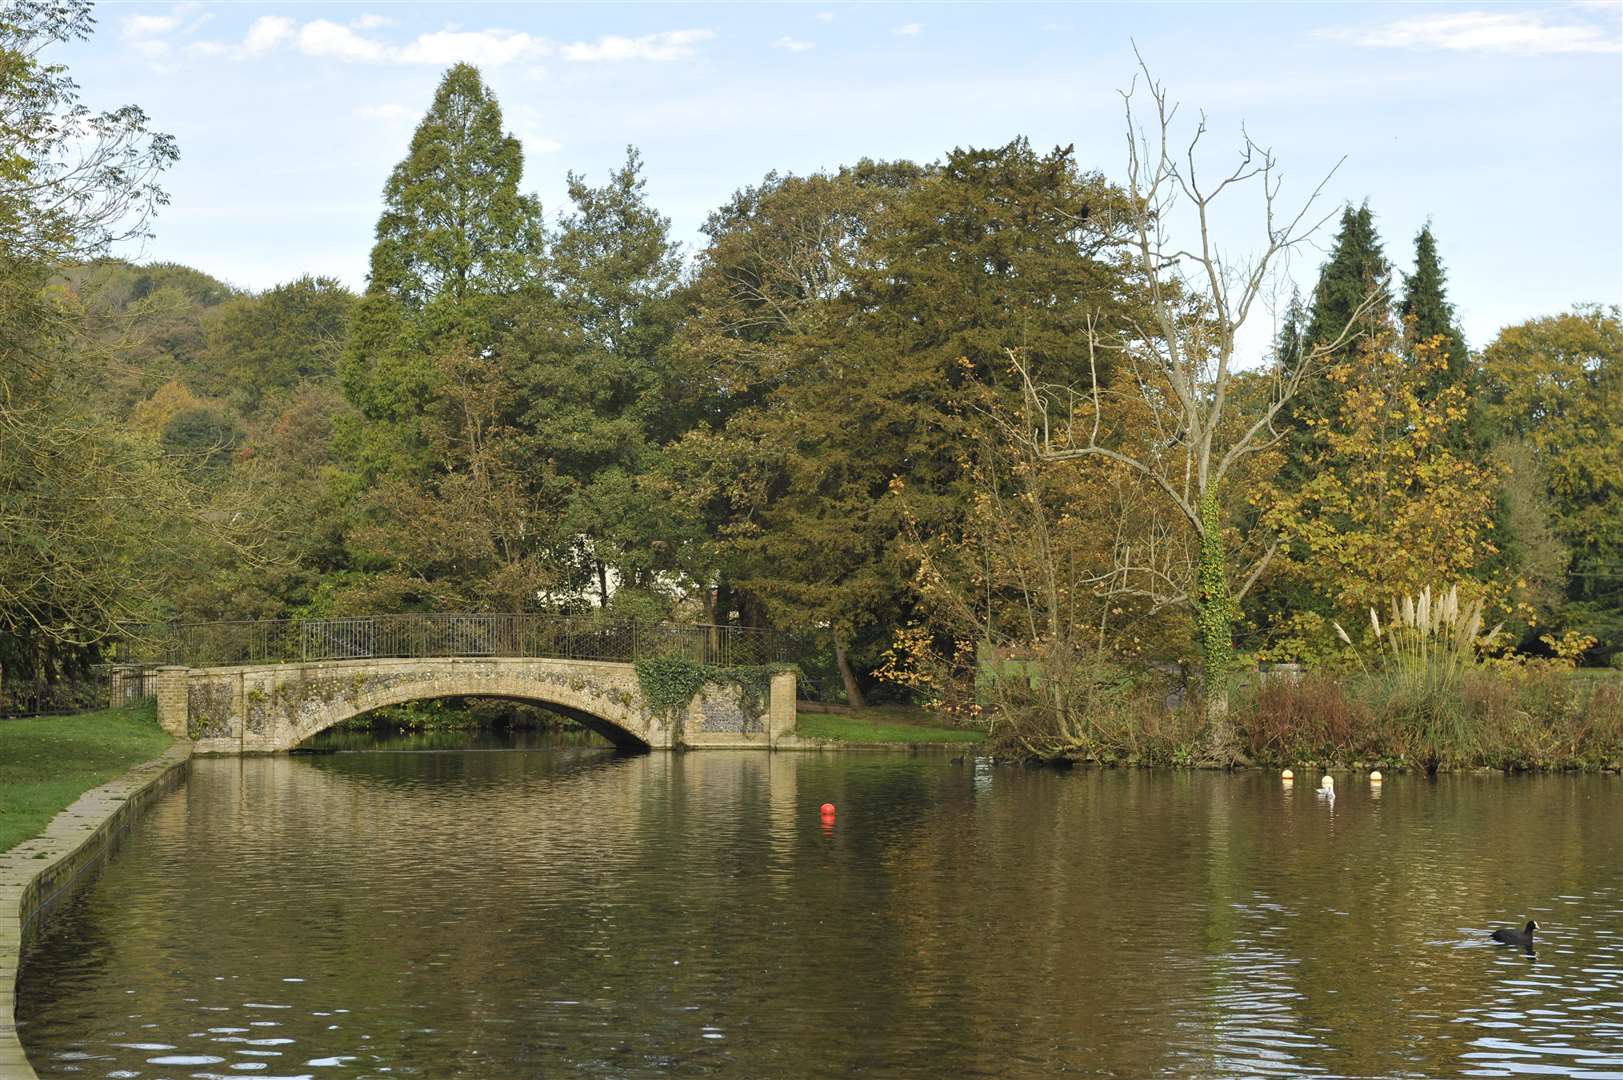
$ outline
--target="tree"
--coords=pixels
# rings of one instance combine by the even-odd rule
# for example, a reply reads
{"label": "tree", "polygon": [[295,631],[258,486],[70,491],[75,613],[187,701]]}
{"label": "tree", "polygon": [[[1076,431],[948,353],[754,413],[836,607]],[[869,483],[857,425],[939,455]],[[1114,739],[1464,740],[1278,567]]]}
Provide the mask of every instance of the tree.
{"label": "tree", "polygon": [[1275,358],[1277,362],[1293,365],[1298,362],[1306,346],[1305,337],[1307,330],[1307,312],[1298,290],[1294,289],[1285,311],[1280,329],[1275,341]]}
{"label": "tree", "polygon": [[1544,480],[1557,534],[1571,553],[1564,610],[1558,615],[1567,626],[1598,638],[1596,653],[1601,659],[1623,649],[1623,460],[1623,323],[1617,307],[1591,306],[1505,328],[1481,354],[1481,406],[1488,431],[1497,444],[1516,439],[1530,447]]}
{"label": "tree", "polygon": [[535,611],[545,595],[560,586],[558,548],[568,540],[556,500],[550,502],[524,451],[523,441],[507,419],[516,412],[520,391],[501,367],[470,353],[456,353],[437,361],[438,392],[422,426],[433,469],[424,477],[401,473],[384,478],[351,534],[351,546],[357,558],[371,573],[336,597],[337,606],[359,610],[424,609]]}
{"label": "tree", "polygon": [[266,398],[286,394],[304,380],[334,378],[355,297],[336,279],[305,276],[254,296],[238,298],[227,304],[208,329],[208,366],[212,384],[199,386],[203,391],[227,395],[249,419],[256,415]]}
{"label": "tree", "polygon": [[509,294],[530,280],[538,266],[542,248],[539,203],[519,190],[523,167],[522,146],[514,135],[503,133],[501,109],[474,66],[463,63],[448,68],[424,117],[415,130],[408,155],[392,172],[384,188],[385,210],[378,222],[368,292],[383,292],[411,311],[421,311],[443,298],[456,308],[479,297]]}
{"label": "tree", "polygon": [[[359,415],[338,418],[337,438],[352,460],[357,519],[348,533],[354,565],[373,578],[352,583],[333,604],[369,602],[425,606],[499,603],[509,607],[528,607],[546,576],[529,567],[551,532],[534,528],[534,482],[526,480],[513,425],[523,406],[511,366],[499,348],[540,287],[544,251],[539,203],[521,191],[523,152],[517,139],[503,132],[500,108],[474,67],[460,63],[446,72],[404,158],[386,183],[366,293],[354,307],[340,369],[340,384]],[[481,518],[480,497],[492,500]]]}
{"label": "tree", "polygon": [[1296,659],[1322,655],[1334,647],[1329,620],[1335,614],[1357,632],[1367,610],[1440,583],[1478,580],[1494,555],[1493,514],[1499,477],[1496,470],[1458,451],[1468,414],[1465,388],[1457,383],[1432,393],[1436,375],[1447,369],[1446,345],[1437,337],[1405,353],[1388,330],[1362,342],[1353,357],[1330,364],[1324,378],[1339,394],[1320,427],[1322,449],[1307,465],[1308,479],[1300,485],[1260,496],[1266,527],[1292,541],[1277,568],[1279,577],[1301,585],[1320,602],[1288,613],[1273,633],[1274,651]]}
{"label": "tree", "polygon": [[[1149,318],[1121,332],[1090,330],[1086,338],[1091,362],[1103,352],[1134,370],[1137,393],[1152,419],[1156,439],[1143,451],[1122,448],[1132,410],[1122,409],[1097,378],[1085,391],[1033,380],[1016,352],[1010,353],[1024,375],[1030,409],[1025,438],[1050,462],[1102,456],[1143,474],[1169,501],[1198,542],[1198,566],[1185,591],[1200,637],[1211,756],[1226,761],[1232,754],[1233,735],[1227,712],[1237,606],[1268,565],[1281,540],[1265,535],[1242,536],[1237,551],[1225,528],[1222,497],[1229,474],[1249,456],[1264,451],[1284,436],[1280,428],[1303,385],[1349,342],[1383,297],[1377,286],[1344,310],[1345,321],[1336,328],[1328,301],[1316,304],[1308,348],[1295,358],[1275,358],[1269,372],[1271,397],[1242,413],[1236,392],[1236,339],[1270,282],[1270,271],[1278,257],[1304,243],[1321,223],[1309,217],[1323,182],[1294,213],[1280,214],[1276,158],[1245,135],[1238,165],[1212,182],[1201,178],[1195,156],[1207,125],[1202,117],[1184,153],[1173,154],[1172,127],[1176,108],[1145,69],[1153,115],[1150,132],[1140,128],[1133,109],[1135,88],[1124,93],[1128,136],[1128,210],[1136,267],[1146,289]],[[1212,215],[1224,193],[1255,184],[1267,226],[1259,254],[1241,262],[1224,255],[1214,240]],[[1168,233],[1181,200],[1195,223],[1195,244],[1179,245]]]}
{"label": "tree", "polygon": [[116,241],[146,236],[155,213],[168,202],[158,178],[179,156],[173,137],[152,130],[144,111],[133,105],[96,113],[79,101],[78,88],[63,65],[43,63],[40,56],[50,46],[88,38],[95,24],[89,0],[62,0],[48,3],[23,0],[0,9],[0,144],[8,148],[0,163],[0,227],[9,260],[44,267],[101,255]]}
{"label": "tree", "polygon": [[1433,394],[1448,386],[1462,383],[1470,374],[1470,358],[1463,335],[1456,321],[1453,306],[1446,298],[1444,273],[1429,223],[1417,234],[1415,242],[1415,271],[1406,277],[1399,312],[1402,321],[1405,345],[1411,356],[1437,338],[1442,337],[1446,365],[1434,373],[1428,384],[1429,392]]}
{"label": "tree", "polygon": [[46,678],[94,657],[99,644],[151,600],[162,570],[154,564],[163,534],[149,507],[170,506],[181,515],[187,506],[173,475],[149,452],[87,407],[86,390],[95,380],[83,363],[83,310],[66,290],[47,288],[55,269],[65,261],[96,258],[118,239],[143,234],[165,199],[157,177],[177,156],[173,139],[151,130],[143,113],[133,105],[97,114],[79,102],[77,87],[64,68],[39,59],[46,47],[87,37],[93,24],[88,2],[14,3],[0,11],[0,134],[7,151],[0,159],[0,668]]}
{"label": "tree", "polygon": [[357,441],[368,476],[389,468],[424,467],[424,443],[416,424],[435,392],[436,360],[461,348],[481,354],[493,344],[511,313],[506,301],[540,273],[543,241],[539,203],[521,192],[522,150],[517,138],[502,132],[500,108],[474,67],[460,63],[447,71],[425,116],[414,133],[408,155],[395,167],[384,190],[385,209],[378,222],[367,290],[355,310],[340,371],[345,392],[369,424]]}
{"label": "tree", "polygon": [[565,514],[585,570],[595,579],[600,605],[609,604],[611,571],[621,583],[649,589],[664,561],[660,552],[663,514],[647,481],[658,446],[681,432],[680,411],[670,408],[666,400],[671,384],[668,347],[681,317],[681,253],[669,237],[669,221],[648,205],[640,155],[630,147],[624,164],[600,187],[589,186],[583,177],[571,173],[568,189],[573,210],[561,219],[552,248],[548,291],[527,294],[524,317],[498,349],[526,389],[520,421],[530,457],[546,464],[570,490]]}
{"label": "tree", "polygon": [[[1304,320],[1298,311],[1296,326],[1301,337],[1292,343],[1297,364],[1307,351],[1336,339],[1342,341],[1338,347],[1323,351],[1323,365],[1306,374],[1286,413],[1289,430],[1286,441],[1285,467],[1287,480],[1298,484],[1307,478],[1305,462],[1317,458],[1323,439],[1316,426],[1334,411],[1338,391],[1322,377],[1330,362],[1355,358],[1359,339],[1382,333],[1390,324],[1389,266],[1367,202],[1356,209],[1349,205],[1343,209],[1329,258],[1321,269]],[[1368,302],[1372,292],[1378,296],[1376,302]]]}
{"label": "tree", "polygon": [[832,629],[837,665],[850,703],[863,702],[857,671],[863,659],[875,660],[915,604],[903,526],[909,514],[926,528],[955,529],[968,485],[964,387],[978,375],[1007,368],[1006,349],[1024,344],[1065,371],[1078,370],[1073,335],[1094,309],[1115,310],[1123,293],[1117,208],[1124,196],[1096,175],[1081,171],[1066,147],[1043,155],[1018,140],[1000,149],[957,149],[929,169],[866,163],[832,177],[790,178],[738,202],[735,224],[713,244],[714,276],[701,273],[700,296],[720,293],[716,312],[698,314],[731,381],[719,405],[730,412],[720,438],[704,437],[719,462],[731,509],[725,528],[738,588],[761,598],[775,619],[822,622]]}
{"label": "tree", "polygon": [[[1373,215],[1366,202],[1355,209],[1349,205],[1343,211],[1338,232],[1314,290],[1305,333],[1308,342],[1317,346],[1338,339],[1343,342],[1334,355],[1341,360],[1356,352],[1358,338],[1376,332],[1387,322],[1388,282],[1391,271],[1374,224]],[[1373,291],[1380,296],[1382,303],[1370,304],[1367,299]],[[1350,324],[1357,328],[1350,334],[1343,333]]]}
{"label": "tree", "polygon": [[771,575],[756,553],[732,534],[769,495],[757,482],[769,473],[774,451],[744,436],[733,420],[769,408],[774,395],[817,370],[839,333],[864,239],[885,203],[903,196],[923,170],[911,164],[863,162],[834,173],[800,177],[769,174],[759,185],[741,190],[710,216],[703,229],[709,241],[698,257],[689,310],[671,349],[672,377],[666,406],[682,413],[688,432],[660,457],[661,486],[681,496],[666,501],[674,543],[670,562],[697,593],[710,621],[767,625],[766,601],[741,583]]}

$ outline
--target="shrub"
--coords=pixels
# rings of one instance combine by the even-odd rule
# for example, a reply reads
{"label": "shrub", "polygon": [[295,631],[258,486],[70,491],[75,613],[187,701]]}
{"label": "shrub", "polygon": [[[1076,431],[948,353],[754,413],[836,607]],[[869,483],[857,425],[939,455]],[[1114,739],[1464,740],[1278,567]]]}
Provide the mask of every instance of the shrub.
{"label": "shrub", "polygon": [[1348,696],[1348,683],[1324,673],[1312,673],[1298,680],[1272,679],[1259,685],[1249,700],[1242,700],[1235,724],[1248,758],[1256,762],[1279,763],[1308,760],[1325,761],[1344,759],[1373,760],[1385,757],[1379,727],[1367,702]]}

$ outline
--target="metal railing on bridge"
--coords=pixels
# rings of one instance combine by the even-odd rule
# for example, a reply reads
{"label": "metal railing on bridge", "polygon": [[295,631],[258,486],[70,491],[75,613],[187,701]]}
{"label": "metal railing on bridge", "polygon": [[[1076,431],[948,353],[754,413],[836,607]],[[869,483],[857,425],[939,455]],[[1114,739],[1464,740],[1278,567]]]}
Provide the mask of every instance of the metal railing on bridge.
{"label": "metal railing on bridge", "polygon": [[804,645],[802,637],[785,631],[734,626],[674,624],[565,615],[424,613],[310,620],[270,620],[164,624],[139,628],[118,647],[115,663],[135,665],[176,664],[197,667],[379,658],[487,657],[546,658],[632,662],[647,657],[677,654],[703,664],[731,667],[793,662]]}

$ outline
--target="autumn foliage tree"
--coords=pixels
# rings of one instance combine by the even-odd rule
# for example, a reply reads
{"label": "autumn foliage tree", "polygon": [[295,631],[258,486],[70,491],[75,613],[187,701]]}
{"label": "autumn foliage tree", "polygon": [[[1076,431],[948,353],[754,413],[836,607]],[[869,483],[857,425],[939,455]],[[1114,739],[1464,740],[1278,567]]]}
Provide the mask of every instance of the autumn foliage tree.
{"label": "autumn foliage tree", "polygon": [[1329,623],[1335,616],[1348,626],[1363,626],[1362,612],[1440,582],[1473,581],[1496,551],[1492,530],[1498,470],[1459,452],[1459,435],[1468,425],[1466,389],[1458,381],[1433,390],[1449,365],[1447,339],[1440,334],[1403,352],[1389,330],[1361,342],[1357,352],[1329,366],[1323,377],[1336,392],[1327,415],[1312,422],[1319,453],[1304,464],[1308,480],[1288,489],[1259,490],[1252,499],[1264,508],[1266,526],[1290,541],[1274,572],[1303,586],[1319,603],[1291,613],[1273,631],[1273,655],[1293,659],[1322,657],[1335,649]]}

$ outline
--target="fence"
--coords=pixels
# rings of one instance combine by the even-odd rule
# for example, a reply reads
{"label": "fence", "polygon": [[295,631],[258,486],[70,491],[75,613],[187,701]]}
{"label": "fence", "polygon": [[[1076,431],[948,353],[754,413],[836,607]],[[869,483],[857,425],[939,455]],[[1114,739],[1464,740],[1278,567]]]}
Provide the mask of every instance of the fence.
{"label": "fence", "polygon": [[114,708],[139,703],[156,697],[156,668],[149,665],[108,665],[107,672],[109,705]]}
{"label": "fence", "polygon": [[195,667],[372,658],[499,657],[573,659],[630,662],[647,657],[675,654],[715,666],[752,666],[796,661],[806,639],[780,631],[745,627],[604,620],[600,617],[529,614],[469,614],[429,613],[315,620],[271,620],[158,625],[135,629],[116,651],[115,664],[132,665],[178,664]]}

